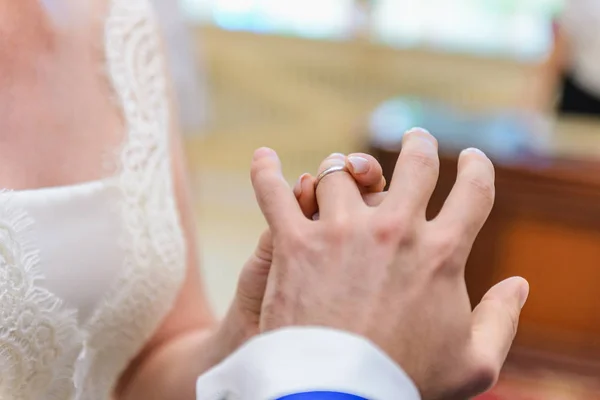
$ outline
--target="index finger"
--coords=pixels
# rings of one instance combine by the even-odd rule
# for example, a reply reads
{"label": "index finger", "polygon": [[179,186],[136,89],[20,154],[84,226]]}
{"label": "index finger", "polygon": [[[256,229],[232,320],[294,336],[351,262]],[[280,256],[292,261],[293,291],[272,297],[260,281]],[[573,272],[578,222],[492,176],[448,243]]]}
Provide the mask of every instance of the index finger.
{"label": "index finger", "polygon": [[282,173],[280,160],[274,150],[267,148],[260,148],[254,154],[251,169],[251,178],[257,201],[262,212],[274,233],[296,225],[304,220],[303,215],[291,189],[284,178]]}

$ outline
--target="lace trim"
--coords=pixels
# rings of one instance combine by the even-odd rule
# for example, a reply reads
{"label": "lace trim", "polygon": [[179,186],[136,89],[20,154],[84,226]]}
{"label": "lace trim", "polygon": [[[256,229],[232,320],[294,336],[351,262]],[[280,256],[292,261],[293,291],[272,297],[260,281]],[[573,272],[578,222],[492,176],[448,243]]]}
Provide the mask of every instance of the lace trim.
{"label": "lace trim", "polygon": [[109,74],[121,102],[128,135],[121,154],[122,169],[120,177],[120,186],[123,191],[122,215],[127,236],[124,241],[126,256],[122,272],[86,328],[88,335],[86,342],[87,354],[78,367],[81,380],[77,397],[87,400],[108,398],[119,375],[155,330],[172,306],[185,274],[185,247],[174,197],[169,151],[169,110],[166,79],[157,23],[147,0],[111,0],[105,31],[106,54]]}
{"label": "lace trim", "polygon": [[74,392],[72,379],[74,364],[81,347],[81,335],[78,326],[75,311],[63,309],[63,305],[60,299],[39,285],[43,278],[39,268],[40,259],[38,247],[34,245],[32,226],[33,222],[25,211],[12,207],[10,203],[10,192],[2,192],[0,196],[0,392],[0,399],[29,400],[37,399],[62,400],[72,398]]}

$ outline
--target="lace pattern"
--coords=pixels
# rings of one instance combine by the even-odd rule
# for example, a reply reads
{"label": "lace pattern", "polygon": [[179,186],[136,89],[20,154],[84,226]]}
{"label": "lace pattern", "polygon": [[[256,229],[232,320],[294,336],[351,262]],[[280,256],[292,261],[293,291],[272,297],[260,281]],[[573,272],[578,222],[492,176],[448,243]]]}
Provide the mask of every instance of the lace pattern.
{"label": "lace pattern", "polygon": [[79,327],[75,311],[65,309],[60,299],[42,287],[38,251],[33,239],[33,222],[24,211],[10,208],[10,193],[0,193],[0,399],[23,400],[109,400],[119,375],[158,326],[171,307],[185,275],[185,246],[175,202],[169,153],[169,111],[165,72],[156,22],[148,0],[109,0],[109,14],[105,23],[105,44],[108,72],[121,107],[127,135],[120,153],[121,168],[118,184],[122,191],[121,217],[125,234],[121,243],[126,253],[121,271],[103,300],[88,322]]}
{"label": "lace pattern", "polygon": [[185,274],[185,246],[175,202],[169,153],[169,131],[170,121],[165,66],[155,17],[148,0],[111,0],[105,31],[106,55],[109,75],[121,104],[127,131],[127,138],[121,153],[122,170],[120,176],[120,186],[123,192],[122,216],[126,235],[123,242],[126,256],[121,274],[86,328],[88,336],[85,345],[87,350],[79,365],[78,399],[108,399],[118,377],[165,316],[172,305]]}
{"label": "lace pattern", "polygon": [[72,378],[74,364],[81,347],[81,336],[77,328],[76,312],[63,309],[62,302],[53,294],[42,288],[39,284],[42,279],[39,269],[39,252],[34,242],[32,226],[33,222],[23,210],[13,208],[10,203],[10,192],[2,192],[0,198],[0,399],[27,400],[39,399],[60,400],[72,398],[74,391]]}

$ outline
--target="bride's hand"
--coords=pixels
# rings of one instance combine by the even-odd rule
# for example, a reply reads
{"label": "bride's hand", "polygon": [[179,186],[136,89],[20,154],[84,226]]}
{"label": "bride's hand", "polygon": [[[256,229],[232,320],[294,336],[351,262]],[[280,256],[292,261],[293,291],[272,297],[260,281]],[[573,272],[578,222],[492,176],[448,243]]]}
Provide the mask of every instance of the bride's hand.
{"label": "bride's hand", "polygon": [[[220,328],[219,335],[226,353],[231,352],[257,333],[262,303],[272,258],[272,249],[271,234],[268,229],[261,235],[256,249],[245,264],[240,276],[234,300]],[[333,154],[324,160],[319,167],[319,173],[326,169],[337,165],[346,167],[354,178],[367,204],[377,205],[381,200],[382,192],[386,184],[381,165],[372,156],[362,153],[354,153],[347,156],[340,154]],[[316,178],[310,174],[302,174],[292,189],[302,211],[307,218],[312,218],[318,211],[315,189]]]}
{"label": "bride's hand", "polygon": [[[337,166],[345,166],[353,176],[366,202],[372,193],[380,193],[384,188],[386,184],[385,179],[382,174],[382,169],[377,160],[368,154],[360,153],[353,153],[347,157],[342,154],[334,153],[324,160],[319,167],[318,174],[326,169]],[[316,178],[309,174],[302,174],[294,186],[293,191],[305,216],[312,219],[318,211],[315,188]]]}

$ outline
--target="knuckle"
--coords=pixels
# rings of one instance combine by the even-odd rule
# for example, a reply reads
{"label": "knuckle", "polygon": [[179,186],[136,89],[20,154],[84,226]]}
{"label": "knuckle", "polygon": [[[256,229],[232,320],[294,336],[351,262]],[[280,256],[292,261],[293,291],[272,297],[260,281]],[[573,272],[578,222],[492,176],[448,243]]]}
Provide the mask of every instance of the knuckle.
{"label": "knuckle", "polygon": [[251,177],[253,184],[255,187],[255,192],[258,198],[263,202],[269,204],[274,203],[278,195],[277,179],[269,169],[263,168],[257,168],[251,171]]}
{"label": "knuckle", "polygon": [[467,385],[470,389],[469,391],[473,393],[482,393],[488,390],[496,384],[499,378],[501,367],[496,361],[485,357],[479,357],[477,361],[473,365],[467,379]]}
{"label": "knuckle", "polygon": [[337,213],[337,214],[332,220],[331,227],[336,231],[340,232],[344,232],[350,230],[352,227],[352,221],[350,217],[347,213]]}
{"label": "knuckle", "polygon": [[263,184],[259,194],[259,198],[267,205],[272,205],[270,204],[276,203],[277,196],[277,192],[272,186],[265,184],[264,186]]}
{"label": "knuckle", "polygon": [[329,241],[334,243],[343,241],[351,232],[353,228],[354,224],[350,216],[344,213],[337,213],[333,218],[329,220],[325,228],[325,234],[328,240]]}
{"label": "knuckle", "polygon": [[429,152],[422,150],[416,150],[408,152],[407,157],[411,163],[416,169],[420,169],[437,170],[439,167],[439,160],[433,152]]}
{"label": "knuckle", "polygon": [[258,182],[263,180],[268,177],[270,164],[270,160],[265,158],[259,159],[254,161],[251,166],[251,176],[252,180]]}
{"label": "knuckle", "polygon": [[309,247],[310,242],[307,240],[307,236],[304,231],[298,228],[292,227],[286,231],[284,236],[282,234],[281,242],[277,244],[281,247],[283,252],[289,252],[289,254],[293,254],[307,250]]}
{"label": "knuckle", "polygon": [[433,235],[430,238],[431,242],[429,244],[428,254],[432,255],[431,261],[432,259],[433,269],[442,270],[452,273],[459,271],[461,264],[457,261],[456,256],[457,252],[461,245],[460,239],[458,235],[454,235],[448,232],[444,232],[443,234]]}
{"label": "knuckle", "polygon": [[402,214],[397,214],[393,215],[387,215],[381,218],[375,219],[371,226],[372,231],[377,241],[381,243],[396,242],[402,245],[412,243],[414,236],[414,230],[412,226],[410,218]]}
{"label": "knuckle", "polygon": [[494,183],[490,180],[485,179],[480,177],[474,177],[469,180],[469,187],[487,204],[492,204],[494,200],[495,196],[495,190]]}
{"label": "knuckle", "polygon": [[435,251],[438,253],[443,255],[447,257],[453,254],[459,245],[459,241],[458,236],[447,232],[440,235],[434,236],[435,240],[434,243]]}

